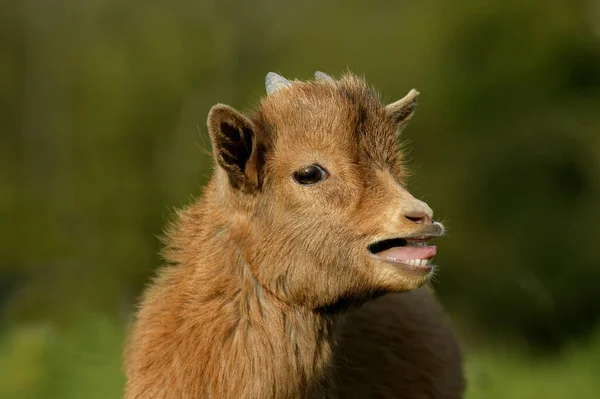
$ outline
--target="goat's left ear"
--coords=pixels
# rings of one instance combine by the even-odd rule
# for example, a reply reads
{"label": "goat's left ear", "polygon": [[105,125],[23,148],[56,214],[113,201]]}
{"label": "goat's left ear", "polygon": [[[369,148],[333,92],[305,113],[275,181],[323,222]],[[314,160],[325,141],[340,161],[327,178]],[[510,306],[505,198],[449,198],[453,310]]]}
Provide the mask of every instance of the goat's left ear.
{"label": "goat's left ear", "polygon": [[417,102],[417,97],[419,96],[419,92],[413,88],[406,96],[399,100],[386,106],[385,109],[389,116],[397,123],[399,130],[400,130],[406,125],[413,115],[416,108]]}
{"label": "goat's left ear", "polygon": [[208,128],[213,147],[213,153],[216,161],[227,173],[232,186],[244,192],[253,192],[257,187],[255,171],[249,165],[255,141],[255,132],[252,122],[244,115],[227,105],[217,104],[210,111],[208,117]]}

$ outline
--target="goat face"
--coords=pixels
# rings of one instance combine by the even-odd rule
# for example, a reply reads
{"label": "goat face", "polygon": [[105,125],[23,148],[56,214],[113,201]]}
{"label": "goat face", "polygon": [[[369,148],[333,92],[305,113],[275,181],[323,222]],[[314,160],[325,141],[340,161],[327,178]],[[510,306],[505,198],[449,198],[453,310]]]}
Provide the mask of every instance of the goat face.
{"label": "goat face", "polygon": [[254,278],[266,290],[286,302],[326,311],[341,309],[348,305],[359,304],[382,293],[407,291],[420,287],[432,274],[433,266],[430,262],[436,251],[435,246],[426,246],[428,239],[443,234],[443,225],[434,221],[430,206],[412,196],[405,187],[406,170],[402,162],[403,155],[398,145],[398,134],[413,114],[418,93],[413,90],[404,98],[386,106],[380,101],[379,96],[360,79],[349,74],[336,81],[322,74],[310,82],[289,81],[271,73],[267,79],[267,95],[256,113],[246,116],[227,106],[217,105],[210,111],[208,123],[218,168],[218,191],[223,194],[223,201],[234,203],[237,225],[231,224],[232,238],[237,241]]}

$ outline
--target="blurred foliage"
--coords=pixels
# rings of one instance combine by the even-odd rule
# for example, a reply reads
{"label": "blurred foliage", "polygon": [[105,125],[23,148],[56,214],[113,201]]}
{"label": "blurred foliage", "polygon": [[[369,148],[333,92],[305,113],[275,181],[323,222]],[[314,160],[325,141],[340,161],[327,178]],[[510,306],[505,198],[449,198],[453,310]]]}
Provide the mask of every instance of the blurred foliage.
{"label": "blurred foliage", "polygon": [[0,372],[2,376],[0,387],[0,397],[8,399],[48,398],[67,399],[101,399],[122,397],[125,380],[121,370],[121,353],[124,331],[121,325],[103,315],[87,314],[77,319],[76,324],[66,332],[46,323],[28,324],[6,329],[0,335]]}
{"label": "blurred foliage", "polygon": [[[79,318],[76,324],[66,332],[48,324],[27,324],[5,329],[0,335],[0,397],[4,399],[32,399],[36,398],[61,399],[101,399],[121,397],[124,381],[120,368],[122,343],[125,332],[122,323],[99,314],[89,313]],[[509,342],[498,342],[483,349],[470,348],[465,366],[469,385],[465,399],[564,399],[576,394],[578,399],[596,399],[600,384],[597,374],[600,355],[600,330],[591,335],[591,339],[568,346],[552,357],[529,354],[528,349]]]}
{"label": "blurred foliage", "polygon": [[[117,363],[121,348],[121,329],[130,314],[134,300],[159,263],[157,236],[173,210],[198,195],[212,170],[204,121],[211,105],[221,102],[246,110],[263,94],[263,76],[272,69],[290,78],[308,79],[317,68],[336,76],[348,68],[366,77],[391,102],[416,86],[422,93],[419,110],[403,137],[409,142],[415,173],[411,190],[429,202],[451,231],[439,243],[441,269],[436,286],[469,347],[482,348],[498,339],[532,351],[558,356],[576,340],[586,343],[599,320],[600,254],[595,248],[600,215],[600,8],[594,0],[423,1],[357,0],[319,2],[182,0],[165,1],[67,0],[4,0],[0,5],[0,212],[3,228],[0,241],[0,310],[4,322],[0,366],[8,384],[0,383],[0,395],[22,392],[35,398],[52,391],[58,397],[117,397],[122,382]],[[588,355],[581,350],[537,371],[522,387],[525,391],[567,372],[584,379],[599,353],[597,349]],[[516,365],[529,366],[516,352],[505,359],[475,349],[473,357],[494,368],[495,377],[518,378]],[[102,366],[78,367],[87,347],[108,355]],[[85,382],[100,382],[106,375],[106,393],[88,393]],[[75,393],[69,394],[42,381],[68,385]],[[531,393],[519,397],[565,397]]]}
{"label": "blurred foliage", "polygon": [[598,371],[598,359],[600,359],[600,335],[597,331],[589,341],[579,342],[575,345],[571,345],[564,348],[557,355],[550,358],[546,356],[531,356],[522,348],[516,347],[512,341],[481,350],[472,350],[469,354],[466,364],[467,378],[469,382],[466,398],[471,399],[483,398],[488,399],[504,399],[508,398],[521,399],[562,399],[570,397],[574,394],[580,399],[593,399],[597,397],[600,386],[600,381],[597,377]]}

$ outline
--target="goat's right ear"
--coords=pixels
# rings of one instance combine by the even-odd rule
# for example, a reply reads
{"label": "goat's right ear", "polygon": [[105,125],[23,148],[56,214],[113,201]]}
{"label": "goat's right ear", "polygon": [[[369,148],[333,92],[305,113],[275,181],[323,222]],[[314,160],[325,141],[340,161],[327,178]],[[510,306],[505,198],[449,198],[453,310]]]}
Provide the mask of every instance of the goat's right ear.
{"label": "goat's right ear", "polygon": [[388,115],[392,118],[397,125],[400,132],[412,117],[414,113],[415,109],[417,105],[417,99],[420,93],[416,90],[412,89],[406,96],[399,100],[386,106],[386,111]]}
{"label": "goat's right ear", "polygon": [[249,176],[253,174],[248,172],[248,162],[252,154],[253,146],[255,139],[254,127],[251,121],[245,116],[231,107],[221,104],[216,104],[210,111],[208,117],[208,127],[213,147],[213,153],[216,161],[227,173],[232,186],[244,192],[253,192],[256,188],[257,184],[254,178]]}

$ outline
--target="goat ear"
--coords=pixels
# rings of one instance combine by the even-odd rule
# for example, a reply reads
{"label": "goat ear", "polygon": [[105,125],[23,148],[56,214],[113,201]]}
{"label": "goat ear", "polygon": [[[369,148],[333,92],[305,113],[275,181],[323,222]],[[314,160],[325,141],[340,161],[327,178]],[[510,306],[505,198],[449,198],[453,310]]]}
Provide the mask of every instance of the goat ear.
{"label": "goat ear", "polygon": [[252,154],[255,137],[254,127],[251,121],[245,116],[231,107],[221,104],[216,104],[210,111],[208,117],[208,127],[213,147],[213,153],[216,161],[228,174],[230,183],[233,187],[245,192],[251,192],[255,190],[257,186],[253,173],[249,171],[248,163]]}
{"label": "goat ear", "polygon": [[413,115],[416,108],[417,102],[417,98],[420,94],[416,89],[412,89],[406,96],[399,100],[386,106],[386,111],[391,118],[397,123],[400,130],[406,125]]}

